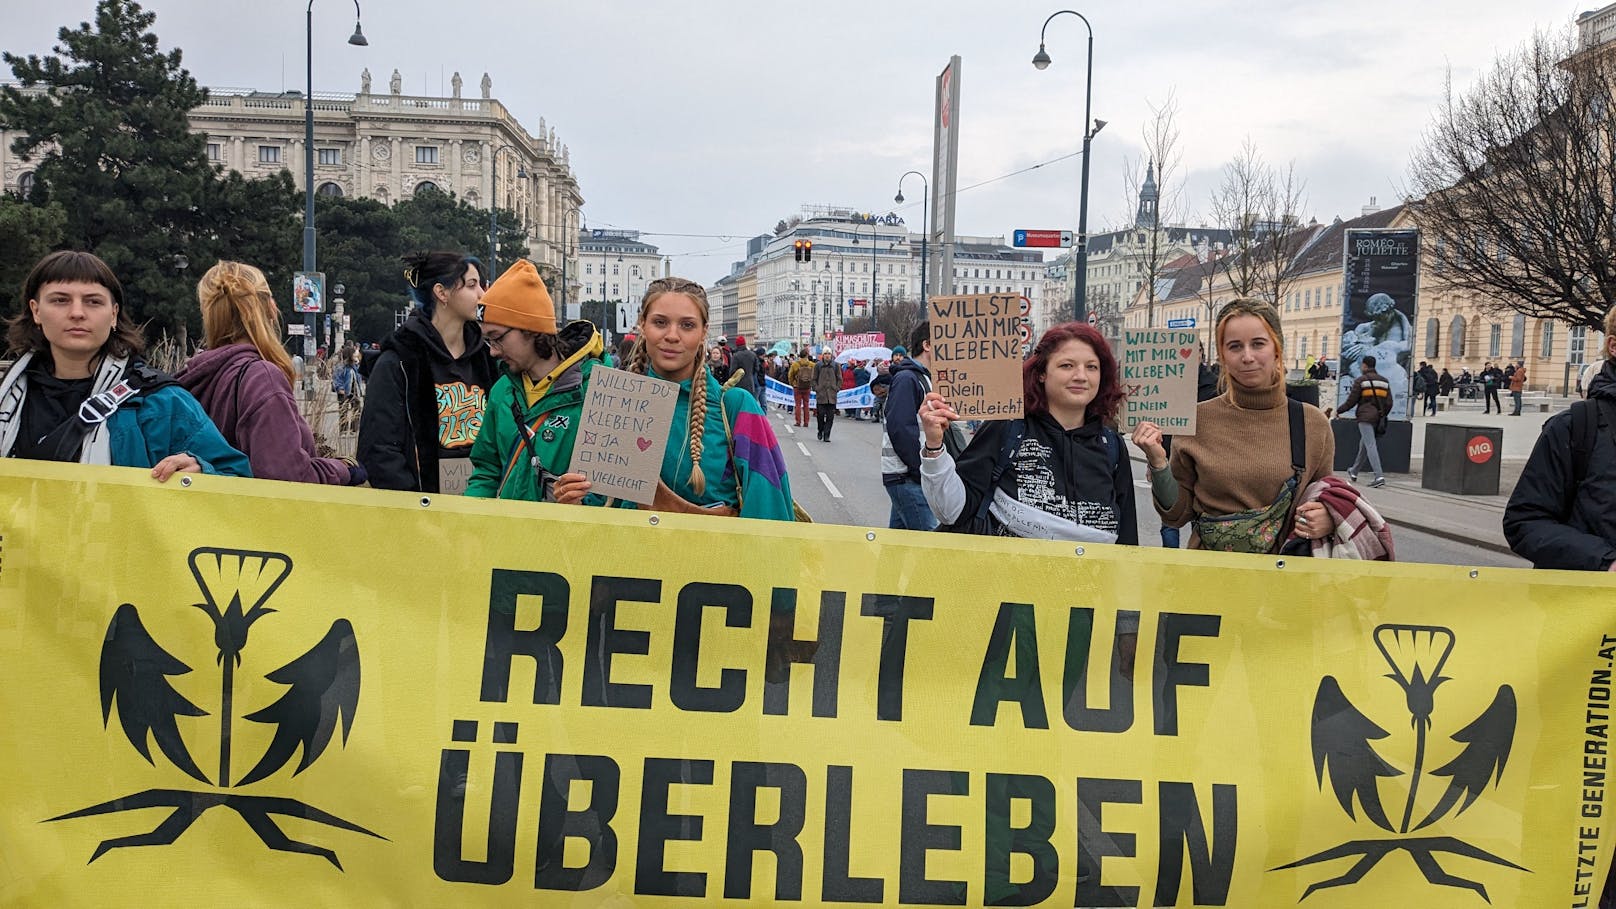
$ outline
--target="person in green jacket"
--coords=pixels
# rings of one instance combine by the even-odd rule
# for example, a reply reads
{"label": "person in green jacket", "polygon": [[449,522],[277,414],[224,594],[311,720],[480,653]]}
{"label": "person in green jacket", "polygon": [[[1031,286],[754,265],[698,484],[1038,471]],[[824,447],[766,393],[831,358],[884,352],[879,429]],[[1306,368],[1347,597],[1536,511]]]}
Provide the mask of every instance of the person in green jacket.
{"label": "person in green jacket", "polygon": [[549,488],[554,478],[568,471],[585,395],[585,380],[604,349],[602,339],[591,322],[575,321],[558,330],[554,307],[544,283],[530,262],[519,259],[488,290],[482,299],[483,338],[508,371],[490,389],[481,429],[471,451],[472,472],[466,496],[527,501],[553,501]]}

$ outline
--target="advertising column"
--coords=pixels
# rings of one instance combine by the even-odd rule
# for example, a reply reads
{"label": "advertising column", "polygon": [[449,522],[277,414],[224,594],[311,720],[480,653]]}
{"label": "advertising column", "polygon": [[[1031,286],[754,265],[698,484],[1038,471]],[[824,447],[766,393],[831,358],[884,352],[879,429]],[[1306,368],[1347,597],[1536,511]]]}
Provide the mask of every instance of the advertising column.
{"label": "advertising column", "polygon": [[1390,383],[1394,402],[1391,419],[1399,422],[1409,420],[1409,389],[1418,275],[1418,230],[1355,229],[1346,231],[1344,246],[1344,296],[1338,377],[1337,406],[1347,398],[1353,381],[1360,374],[1362,357],[1373,356],[1377,371]]}

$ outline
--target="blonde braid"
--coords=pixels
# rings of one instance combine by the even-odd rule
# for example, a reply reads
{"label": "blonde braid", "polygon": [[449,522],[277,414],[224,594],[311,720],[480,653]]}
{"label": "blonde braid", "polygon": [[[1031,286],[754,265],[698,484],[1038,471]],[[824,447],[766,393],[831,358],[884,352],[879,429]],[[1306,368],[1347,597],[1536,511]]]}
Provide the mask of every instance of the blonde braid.
{"label": "blonde braid", "polygon": [[709,371],[704,360],[692,379],[689,409],[688,407],[689,445],[692,462],[690,481],[691,488],[698,496],[705,493],[705,479],[701,464],[704,448],[704,429],[707,410],[707,390]]}
{"label": "blonde braid", "polygon": [[624,367],[626,371],[639,374],[648,374],[648,354],[643,332],[634,340]]}

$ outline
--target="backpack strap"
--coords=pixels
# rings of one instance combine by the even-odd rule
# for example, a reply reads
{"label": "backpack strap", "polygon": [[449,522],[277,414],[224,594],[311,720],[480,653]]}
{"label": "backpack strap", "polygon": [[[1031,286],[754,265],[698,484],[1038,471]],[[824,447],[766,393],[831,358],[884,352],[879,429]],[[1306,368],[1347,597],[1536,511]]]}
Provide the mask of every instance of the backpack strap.
{"label": "backpack strap", "polygon": [[1294,399],[1287,399],[1290,448],[1290,456],[1293,469],[1296,473],[1299,481],[1306,471],[1306,453],[1305,416],[1302,403]]}
{"label": "backpack strap", "polygon": [[1595,402],[1589,399],[1574,401],[1569,408],[1571,419],[1572,491],[1580,487],[1586,476],[1597,433],[1598,414]]}

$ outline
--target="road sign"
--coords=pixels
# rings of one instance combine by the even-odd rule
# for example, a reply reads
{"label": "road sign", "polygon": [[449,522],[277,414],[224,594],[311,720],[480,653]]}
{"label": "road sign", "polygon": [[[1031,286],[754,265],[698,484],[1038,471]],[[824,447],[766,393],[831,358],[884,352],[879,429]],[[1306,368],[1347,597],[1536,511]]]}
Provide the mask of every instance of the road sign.
{"label": "road sign", "polygon": [[1090,310],[1087,315],[1087,320],[1090,325],[1097,325],[1099,321],[1099,317],[1097,312]]}
{"label": "road sign", "polygon": [[1013,233],[1013,246],[1018,247],[1049,248],[1062,248],[1071,247],[1073,240],[1072,231],[1048,230],[1016,229]]}
{"label": "road sign", "polygon": [[1187,318],[1171,319],[1167,321],[1166,326],[1169,329],[1192,329],[1197,326],[1197,322],[1196,318],[1191,317]]}
{"label": "road sign", "polygon": [[302,322],[297,323],[290,323],[286,325],[287,332],[291,336],[304,336],[306,327]]}

